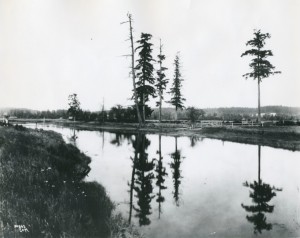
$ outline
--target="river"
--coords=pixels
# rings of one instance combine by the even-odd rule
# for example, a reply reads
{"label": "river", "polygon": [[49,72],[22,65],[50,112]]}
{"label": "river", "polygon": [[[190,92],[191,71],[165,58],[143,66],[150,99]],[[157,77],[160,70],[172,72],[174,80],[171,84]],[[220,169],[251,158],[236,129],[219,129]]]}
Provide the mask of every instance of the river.
{"label": "river", "polygon": [[[286,150],[254,145],[226,142],[219,140],[182,137],[176,137],[142,134],[124,134],[95,131],[86,131],[80,130],[75,132],[71,129],[52,125],[38,125],[39,128],[59,132],[68,143],[73,143],[83,152],[92,158],[91,169],[86,181],[96,181],[105,187],[110,197],[117,205],[117,211],[121,212],[125,218],[140,228],[146,237],[154,238],[159,237],[185,238],[206,237],[300,237],[300,153]],[[26,124],[27,127],[35,128],[35,124]]]}

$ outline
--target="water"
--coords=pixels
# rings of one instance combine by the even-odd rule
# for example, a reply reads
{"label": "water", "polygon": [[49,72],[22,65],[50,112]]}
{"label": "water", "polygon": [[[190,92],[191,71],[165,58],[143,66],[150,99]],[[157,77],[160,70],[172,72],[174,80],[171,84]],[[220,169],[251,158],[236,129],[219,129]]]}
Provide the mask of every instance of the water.
{"label": "water", "polygon": [[[194,138],[138,134],[134,135],[92,131],[76,131],[76,141],[72,129],[50,125],[42,128],[60,132],[66,141],[74,144],[82,151],[92,158],[91,170],[86,180],[98,182],[104,186],[112,200],[117,203],[117,210],[121,212],[124,217],[141,228],[146,237],[179,237],[287,237],[300,237],[300,153],[260,146],[225,142],[209,139],[198,140]],[[28,123],[27,127],[36,127]]]}

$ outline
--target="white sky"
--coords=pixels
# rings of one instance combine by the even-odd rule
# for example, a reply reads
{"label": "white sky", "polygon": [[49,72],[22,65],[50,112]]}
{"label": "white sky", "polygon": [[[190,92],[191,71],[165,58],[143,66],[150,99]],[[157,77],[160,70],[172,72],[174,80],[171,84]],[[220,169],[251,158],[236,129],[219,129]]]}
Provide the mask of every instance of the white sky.
{"label": "white sky", "polygon": [[22,107],[36,109],[50,109],[67,108],[68,94],[77,93],[83,109],[99,110],[104,96],[106,109],[117,104],[128,105],[133,104],[130,100],[132,83],[129,73],[130,59],[120,56],[129,53],[128,26],[119,23],[126,20],[127,11],[133,14],[136,41],[142,32],[153,34],[154,58],[158,53],[159,37],[164,45],[164,51],[167,57],[166,66],[170,69],[167,73],[170,79],[173,75],[173,62],[176,52],[180,51],[182,62],[182,72],[185,80],[183,90],[187,106],[206,107],[257,106],[257,83],[251,79],[246,80],[241,76],[249,71],[248,65],[250,58],[239,57],[247,48],[245,44],[253,35],[253,29],[260,29],[271,34],[271,38],[267,42],[266,48],[271,49],[275,55],[269,59],[283,73],[264,80],[261,88],[262,94],[261,105],[277,105],[300,106],[299,94],[300,86],[300,1],[295,0],[134,0],[0,0],[0,107]]}

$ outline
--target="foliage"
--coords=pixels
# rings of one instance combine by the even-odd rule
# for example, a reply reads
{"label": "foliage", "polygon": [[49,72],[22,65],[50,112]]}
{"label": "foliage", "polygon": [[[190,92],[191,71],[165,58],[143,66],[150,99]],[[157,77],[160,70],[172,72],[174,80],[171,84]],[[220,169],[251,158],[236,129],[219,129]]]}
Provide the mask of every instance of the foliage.
{"label": "foliage", "polygon": [[194,123],[198,120],[201,115],[202,118],[205,114],[205,113],[202,109],[198,109],[194,107],[188,107],[187,109],[187,113],[188,119],[192,122],[190,123]]}
{"label": "foliage", "polygon": [[130,224],[126,221],[124,219],[120,213],[117,214],[112,216],[111,220],[109,221],[109,225],[111,232],[111,233],[110,237],[113,238],[137,238],[142,238],[144,237],[135,226]]}
{"label": "foliage", "polygon": [[68,103],[69,107],[68,112],[74,119],[74,121],[77,119],[75,119],[81,110],[80,106],[80,102],[79,101],[76,93],[73,94],[69,95],[68,100],[69,102]]}
{"label": "foliage", "polygon": [[257,79],[258,83],[258,123],[262,122],[261,121],[260,97],[260,83],[262,79],[278,73],[282,73],[279,71],[274,71],[275,67],[266,59],[270,56],[274,56],[271,50],[264,50],[263,48],[265,44],[265,40],[271,37],[269,33],[264,34],[260,32],[260,30],[257,31],[254,31],[254,38],[248,41],[246,44],[252,46],[252,49],[245,51],[241,56],[241,57],[249,55],[253,57],[250,64],[249,65],[252,70],[250,73],[247,73],[242,76],[246,78],[246,79],[250,77],[250,78]]}
{"label": "foliage", "polygon": [[252,48],[252,49],[245,51],[241,56],[241,57],[249,55],[253,57],[250,64],[249,65],[252,70],[250,73],[247,73],[242,76],[246,78],[246,79],[250,77],[251,78],[256,79],[260,81],[264,78],[266,78],[272,75],[282,72],[278,71],[274,71],[275,67],[266,59],[270,56],[274,56],[271,50],[262,50],[265,45],[265,41],[266,39],[271,37],[269,33],[263,33],[262,34],[260,30],[255,30],[254,33],[254,38],[250,40],[246,43],[247,47],[249,44]]}
{"label": "foliage", "polygon": [[0,143],[1,147],[0,164],[1,172],[0,187],[1,201],[0,219],[3,223],[4,229],[4,237],[21,237],[16,232],[15,226],[19,225],[19,229],[17,232],[23,232],[24,237],[108,237],[110,232],[108,224],[114,206],[108,197],[103,187],[95,182],[89,183],[83,181],[85,177],[90,170],[89,164],[91,160],[75,147],[64,142],[61,136],[53,132],[41,131],[25,129],[18,130],[12,128],[2,128],[0,131]]}
{"label": "foliage", "polygon": [[149,97],[155,97],[155,88],[153,87],[155,80],[153,76],[154,66],[153,68],[152,62],[154,61],[151,54],[152,52],[152,43],[148,42],[151,40],[152,36],[151,34],[143,33],[141,35],[141,39],[136,42],[140,45],[136,48],[136,51],[139,50],[139,59],[137,60],[137,64],[135,68],[137,73],[136,74],[138,80],[136,83],[136,87],[139,104],[142,108],[143,122],[145,122],[146,117],[145,112],[145,108],[146,104],[149,100]]}
{"label": "foliage", "polygon": [[174,73],[173,83],[169,93],[171,94],[171,100],[168,102],[175,107],[176,111],[179,109],[183,109],[184,108],[184,104],[183,104],[186,99],[183,97],[181,92],[182,86],[182,80],[183,82],[182,76],[180,70],[181,67],[179,55],[177,54],[174,61],[175,68]]}
{"label": "foliage", "polygon": [[[112,107],[108,113],[108,119],[109,121],[124,122],[136,122],[138,121],[136,112],[135,107],[136,106],[133,106],[125,108],[124,107],[120,105],[115,105],[117,106]],[[152,109],[146,105],[145,108],[145,113],[146,117],[150,117],[151,113],[152,113]]]}

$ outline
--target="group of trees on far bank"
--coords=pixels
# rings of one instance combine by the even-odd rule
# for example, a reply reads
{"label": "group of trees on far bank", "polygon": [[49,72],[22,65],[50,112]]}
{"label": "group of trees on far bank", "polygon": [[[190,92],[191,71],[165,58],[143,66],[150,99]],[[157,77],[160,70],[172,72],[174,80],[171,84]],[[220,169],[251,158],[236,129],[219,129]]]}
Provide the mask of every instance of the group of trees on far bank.
{"label": "group of trees on far bank", "polygon": [[[135,48],[134,45],[132,19],[132,15],[128,14],[128,21],[122,23],[129,23],[129,34],[131,53],[129,56],[131,57],[131,72],[133,87],[133,97],[137,114],[136,118],[140,126],[146,121],[147,115],[146,111],[152,111],[147,104],[151,98],[155,98],[158,96],[157,105],[159,109],[159,121],[161,121],[161,115],[162,103],[164,99],[164,95],[169,79],[167,79],[165,72],[168,68],[163,65],[166,58],[163,52],[163,46],[160,39],[159,53],[156,60],[152,57],[153,49],[153,44],[151,43],[152,35],[148,33],[141,33],[140,39],[135,42],[139,45]],[[176,110],[184,108],[183,102],[185,101],[181,91],[183,79],[180,70],[181,67],[179,53],[177,53],[174,62],[175,69],[172,87],[168,93],[171,94],[170,104],[174,106]],[[154,63],[158,62],[158,68],[156,71],[157,77],[155,77]],[[135,63],[135,52],[138,52],[138,58]]]}
{"label": "group of trees on far bank", "polygon": [[[251,47],[240,56],[252,56],[249,66],[251,71],[242,76],[246,78],[252,78],[258,82],[258,108],[257,112],[246,113],[224,112],[220,111],[209,113],[210,109],[203,110],[195,107],[191,107],[185,108],[184,102],[186,100],[182,94],[183,79],[181,71],[181,61],[179,53],[176,54],[174,61],[174,68],[172,82],[168,88],[169,80],[166,74],[168,69],[165,65],[166,57],[163,52],[163,43],[159,40],[159,51],[157,58],[153,57],[153,44],[151,43],[152,35],[148,33],[141,33],[140,39],[135,42],[133,36],[132,15],[128,14],[128,21],[123,23],[129,23],[129,36],[131,52],[128,56],[131,57],[132,94],[133,105],[125,108],[121,105],[117,105],[108,110],[104,110],[104,104],[100,112],[83,111],[80,106],[80,102],[76,93],[69,95],[68,102],[69,106],[68,110],[44,111],[36,111],[16,110],[9,114],[20,118],[50,118],[48,119],[60,118],[85,121],[103,121],[138,122],[141,127],[146,121],[146,119],[157,120],[173,120],[177,121],[179,119],[190,120],[192,123],[200,119],[243,120],[241,119],[253,118],[253,115],[257,116],[257,122],[260,123],[263,114],[260,104],[260,85],[263,79],[282,72],[276,71],[274,66],[269,62],[268,58],[273,55],[272,51],[264,48],[266,39],[271,37],[269,33],[263,33],[259,30],[254,30],[254,37],[245,44]],[[297,114],[292,115],[289,113],[279,113],[272,111],[272,119],[292,119]],[[175,112],[170,113],[162,107],[164,101],[174,107]],[[157,97],[156,108],[150,108],[149,101]],[[170,94],[170,100],[165,99],[166,93]],[[136,53],[138,57],[135,59]]]}
{"label": "group of trees on far bank", "polygon": [[[146,114],[146,108],[150,111],[147,102],[152,98],[159,97],[157,104],[159,111],[158,119],[161,123],[162,117],[162,103],[164,99],[164,94],[169,80],[166,77],[165,72],[167,69],[163,64],[165,57],[162,51],[162,44],[160,39],[159,53],[157,62],[159,66],[157,72],[157,78],[154,77],[154,68],[153,64],[155,61],[152,56],[152,50],[153,44],[150,42],[153,35],[146,33],[141,33],[141,38],[137,41],[138,47],[134,48],[132,20],[131,14],[128,14],[129,31],[131,46],[131,71],[133,83],[133,96],[135,103],[137,114],[137,119],[140,125],[144,123],[147,117]],[[260,85],[263,79],[275,74],[282,73],[279,71],[275,71],[275,67],[269,62],[268,57],[273,56],[272,51],[264,49],[265,44],[265,40],[271,37],[269,33],[263,33],[259,30],[255,30],[253,39],[249,40],[246,44],[246,46],[251,46],[251,49],[245,51],[240,57],[251,56],[253,57],[249,65],[251,70],[250,72],[243,75],[246,78],[252,78],[258,82],[258,107],[257,120],[261,124],[260,88]],[[174,61],[174,71],[173,82],[169,92],[171,95],[171,99],[167,102],[175,107],[176,115],[174,120],[178,120],[177,113],[178,109],[182,110],[184,107],[184,103],[185,99],[182,94],[182,84],[183,80],[180,69],[181,67],[179,54],[177,54]],[[199,114],[197,118],[201,115],[201,112],[192,107],[188,110],[191,121],[195,120],[195,117]],[[136,61],[137,65],[135,65],[135,52],[138,51],[139,58]]]}

